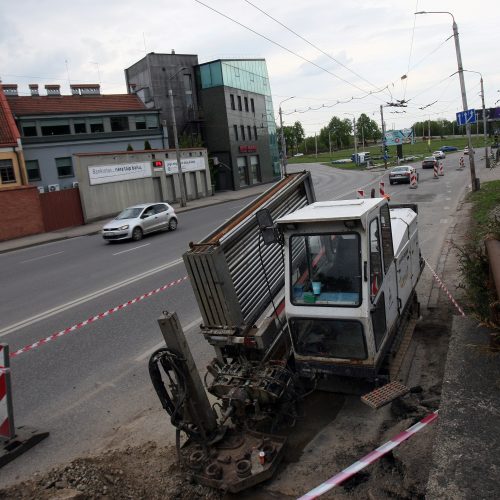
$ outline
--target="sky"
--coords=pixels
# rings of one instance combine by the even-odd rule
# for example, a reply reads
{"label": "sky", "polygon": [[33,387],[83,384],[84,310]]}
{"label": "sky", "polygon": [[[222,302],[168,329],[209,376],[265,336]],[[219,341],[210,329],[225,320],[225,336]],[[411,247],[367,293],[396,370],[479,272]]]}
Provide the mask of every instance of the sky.
{"label": "sky", "polygon": [[[11,3],[4,0],[0,5],[0,78],[3,83],[18,83],[20,95],[29,95],[28,84],[39,83],[42,94],[44,84],[60,84],[62,93],[70,94],[69,83],[101,83],[101,93],[126,93],[124,69],[141,59],[147,52],[197,54],[200,63],[221,58],[266,58],[276,120],[281,102],[285,126],[300,120],[307,135],[313,135],[327,125],[332,116],[351,119],[363,112],[380,124],[380,106],[384,104],[384,117],[387,129],[411,127],[414,122],[426,120],[455,119],[456,112],[463,110],[458,73],[450,76],[458,70],[452,27],[452,17],[448,14],[414,15],[418,11],[450,11],[458,26],[463,68],[483,75],[486,107],[493,107],[500,98],[500,39],[498,2],[494,0],[477,0],[473,2],[442,0],[301,0],[278,1],[274,0],[145,0],[141,2],[126,0],[88,0],[74,3],[56,0],[20,0]],[[469,108],[481,108],[480,74],[464,72]],[[389,107],[385,105],[398,100],[408,101],[407,107]]]}

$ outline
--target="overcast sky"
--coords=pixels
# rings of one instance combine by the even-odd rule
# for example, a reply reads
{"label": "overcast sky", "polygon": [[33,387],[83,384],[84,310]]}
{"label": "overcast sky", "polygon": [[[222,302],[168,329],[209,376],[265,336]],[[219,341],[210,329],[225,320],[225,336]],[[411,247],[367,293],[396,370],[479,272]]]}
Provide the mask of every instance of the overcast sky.
{"label": "overcast sky", "polygon": [[[455,1],[447,0],[306,0],[201,0],[206,4],[273,41],[267,40],[193,0],[149,0],[141,2],[126,0],[88,0],[81,2],[50,0],[0,1],[0,77],[4,83],[18,83],[20,93],[28,94],[28,83],[60,83],[63,93],[69,93],[69,83],[101,83],[102,93],[126,93],[124,70],[149,52],[198,54],[200,63],[220,58],[266,58],[277,119],[279,102],[289,97],[295,97],[282,105],[286,124],[301,121],[308,135],[315,134],[334,115],[344,118],[365,113],[380,123],[380,105],[399,99],[409,100],[407,108],[384,108],[384,116],[388,129],[408,127],[418,120],[446,118],[451,120],[462,107],[458,74],[450,77],[457,69],[451,17],[446,14],[413,15],[417,11],[451,11],[458,25],[464,69],[482,72],[484,80],[486,107],[493,107],[500,96],[500,20],[498,0]],[[479,74],[465,73],[468,108],[481,108]]]}

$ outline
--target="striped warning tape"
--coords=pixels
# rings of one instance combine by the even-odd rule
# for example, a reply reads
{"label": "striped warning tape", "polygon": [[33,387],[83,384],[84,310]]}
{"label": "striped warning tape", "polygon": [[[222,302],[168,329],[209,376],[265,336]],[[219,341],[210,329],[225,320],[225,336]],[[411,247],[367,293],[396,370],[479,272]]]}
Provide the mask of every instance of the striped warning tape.
{"label": "striped warning tape", "polygon": [[299,498],[299,500],[311,500],[316,498],[348,479],[367,466],[374,462],[405,441],[438,418],[438,409],[406,430],[402,432],[390,440],[350,466]]}
{"label": "striped warning tape", "polygon": [[424,258],[423,260],[430,270],[441,289],[445,292],[450,300],[462,316],[465,316],[465,313],[456,301],[445,285],[434,270],[430,265],[426,259]]}
{"label": "striped warning tape", "polygon": [[106,317],[116,312],[165,290],[179,284],[188,279],[185,275],[184,277],[173,281],[158,288],[135,298],[113,308],[89,318],[83,321],[62,330],[54,333],[45,338],[11,353],[10,354],[10,359],[41,346],[42,345],[55,340],[69,333],[79,329],[98,320]]}

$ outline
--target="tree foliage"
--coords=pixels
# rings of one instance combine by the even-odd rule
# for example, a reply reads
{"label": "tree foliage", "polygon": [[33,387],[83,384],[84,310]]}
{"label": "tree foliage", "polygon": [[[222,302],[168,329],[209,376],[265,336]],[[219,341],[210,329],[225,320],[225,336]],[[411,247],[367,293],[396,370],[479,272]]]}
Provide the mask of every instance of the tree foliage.
{"label": "tree foliage", "polygon": [[372,141],[376,141],[381,138],[382,134],[376,121],[370,118],[363,112],[358,118],[356,122],[356,130],[358,141],[360,141],[364,138],[365,142]]}

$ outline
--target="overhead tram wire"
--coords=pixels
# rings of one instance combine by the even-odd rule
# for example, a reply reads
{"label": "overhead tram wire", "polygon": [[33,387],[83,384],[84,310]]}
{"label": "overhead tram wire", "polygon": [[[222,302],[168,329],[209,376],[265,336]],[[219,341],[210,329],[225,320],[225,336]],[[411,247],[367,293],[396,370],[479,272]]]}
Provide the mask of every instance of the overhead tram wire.
{"label": "overhead tram wire", "polygon": [[368,92],[355,84],[341,77],[312,61],[277,42],[251,28],[225,14],[199,0],[194,1],[198,3],[222,16],[240,26],[277,46],[291,54],[314,66],[322,71],[351,86],[366,94],[362,97],[356,97],[360,99],[380,93],[387,89],[387,86],[382,89]]}
{"label": "overhead tram wire", "polygon": [[271,19],[290,32],[332,60],[344,68],[357,77],[376,89],[379,89],[376,85],[366,79],[361,75],[354,71],[316,45],[277,19],[275,18],[265,11],[248,0],[244,1],[266,16]]}
{"label": "overhead tram wire", "polygon": [[[409,55],[408,62],[407,70],[405,74],[405,81],[404,86],[403,99],[407,98],[406,97],[406,95],[408,80],[408,74],[410,70],[410,65],[413,47],[415,30],[416,20],[416,16],[414,13],[414,20],[411,39]],[[416,5],[414,11],[415,12],[419,11],[418,10],[418,0],[416,0]]]}

